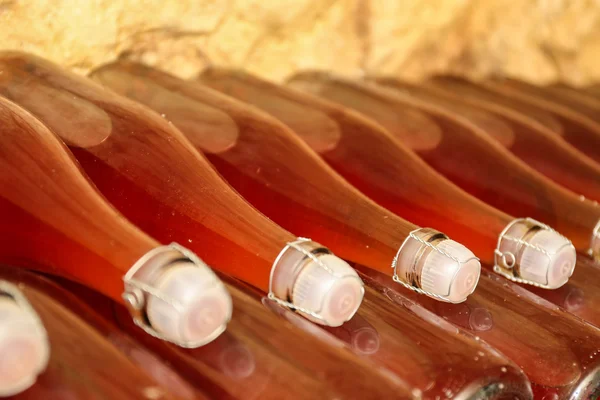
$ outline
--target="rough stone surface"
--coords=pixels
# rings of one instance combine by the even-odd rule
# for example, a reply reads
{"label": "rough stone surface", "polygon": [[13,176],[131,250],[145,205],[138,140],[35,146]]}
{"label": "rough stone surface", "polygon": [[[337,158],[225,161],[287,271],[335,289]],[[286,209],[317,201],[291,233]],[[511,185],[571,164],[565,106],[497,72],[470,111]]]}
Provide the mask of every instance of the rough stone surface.
{"label": "rough stone surface", "polygon": [[576,85],[600,81],[600,0],[170,0],[0,0],[0,48],[24,50],[38,54],[83,73],[100,64],[122,57],[137,59],[185,77],[191,77],[209,63],[244,68],[277,82],[302,69],[324,69],[347,75],[369,73],[391,74],[415,81],[434,73],[451,72],[476,78],[491,75],[505,75],[540,83],[562,80]]}

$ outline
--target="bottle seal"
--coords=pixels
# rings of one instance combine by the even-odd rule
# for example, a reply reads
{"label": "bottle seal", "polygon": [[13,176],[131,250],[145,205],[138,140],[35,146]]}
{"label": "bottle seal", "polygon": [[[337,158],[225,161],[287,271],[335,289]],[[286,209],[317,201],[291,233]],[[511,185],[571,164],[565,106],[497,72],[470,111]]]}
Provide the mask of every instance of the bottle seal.
{"label": "bottle seal", "polygon": [[495,252],[495,260],[494,271],[512,281],[548,289],[555,289],[565,284],[573,272],[576,262],[576,251],[570,240],[560,234],[545,224],[530,218],[520,218],[510,222],[500,234]]}
{"label": "bottle seal", "polygon": [[268,298],[280,305],[296,311],[311,321],[328,326],[338,326],[351,319],[361,304],[364,293],[364,285],[355,270],[343,260],[333,255],[329,249],[307,238],[299,238],[295,241],[287,243],[274,262],[271,271],[270,277]]}
{"label": "bottle seal", "polygon": [[154,248],[139,259],[123,277],[125,290],[122,296],[135,324],[148,334],[156,338],[170,342],[184,348],[196,348],[211,342],[224,332],[232,314],[232,300],[221,280],[204,262],[191,251],[176,243]]}
{"label": "bottle seal", "polygon": [[469,249],[440,232],[430,228],[420,228],[411,232],[402,244],[392,262],[393,274],[393,280],[406,288],[444,302],[453,303],[463,302],[475,289],[479,279],[481,267],[479,260]]}

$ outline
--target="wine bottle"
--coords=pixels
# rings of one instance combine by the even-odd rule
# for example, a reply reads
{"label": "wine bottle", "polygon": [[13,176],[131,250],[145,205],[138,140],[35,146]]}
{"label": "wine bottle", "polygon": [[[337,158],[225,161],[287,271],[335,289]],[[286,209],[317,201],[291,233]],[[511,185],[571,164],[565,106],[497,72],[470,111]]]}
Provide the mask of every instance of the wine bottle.
{"label": "wine bottle", "polygon": [[[476,340],[485,340],[514,361],[525,371],[532,384],[533,398],[588,398],[595,396],[600,389],[599,352],[593,338],[598,335],[598,329],[587,324],[582,324],[580,319],[534,295],[520,286],[488,271],[483,270],[477,293],[462,304],[450,304],[432,301],[421,296],[418,300],[422,306],[463,330],[473,334]],[[388,297],[394,299],[399,289],[390,285],[390,279],[374,270],[363,269],[370,277],[363,277],[368,286],[375,287],[369,278],[381,283],[379,290]],[[475,365],[483,358],[475,355],[472,360]],[[415,300],[413,293],[403,293]],[[535,326],[536,333],[528,328]],[[498,330],[499,325],[503,327],[504,332]],[[522,340],[515,340],[514,336],[519,336]],[[513,338],[509,336],[508,332],[513,332]]]}
{"label": "wine bottle", "polygon": [[[130,321],[124,308],[107,298],[80,285],[69,284],[68,288],[90,305],[97,309],[108,319],[112,319],[126,332],[134,334],[144,343],[170,362],[182,376],[215,398],[319,398],[323,397],[344,398],[388,398],[413,399],[412,386],[389,370],[366,360],[361,360],[354,356],[338,341],[324,336],[324,332],[311,322],[270,300],[276,309],[287,310],[312,328],[305,333],[279,320],[255,299],[259,291],[242,285],[238,281],[222,276],[232,296],[235,316],[225,333],[208,345],[192,350],[178,348],[141,334]],[[513,378],[518,383],[519,373],[507,363],[499,365],[492,372],[497,372],[503,367],[508,369],[508,377],[517,376]]]}
{"label": "wine bottle", "polygon": [[600,163],[600,126],[595,119],[583,113],[581,109],[577,107],[573,108],[572,103],[562,100],[561,96],[547,95],[540,91],[535,86],[524,84],[520,84],[514,81],[497,80],[483,81],[480,84],[487,89],[503,95],[507,97],[527,104],[536,108],[550,113],[558,120],[562,127],[562,137],[576,148],[596,161]]}
{"label": "wine bottle", "polygon": [[[338,127],[337,144],[321,153],[326,160],[362,190],[397,212],[432,223],[467,210],[458,223],[477,220],[469,243],[474,245],[479,235],[484,237],[494,231],[497,239],[506,225],[513,219],[469,196],[424,165],[380,127],[352,112],[324,101],[264,82],[240,73],[212,70],[203,74],[202,80],[209,85],[267,110],[297,129],[302,137],[325,126]],[[552,305],[516,286],[498,284],[493,276],[484,273],[479,285],[486,294],[475,292],[464,304],[436,306],[426,298],[417,299],[434,312],[483,337],[523,367],[531,380],[537,394],[573,393],[596,375],[587,372],[587,356],[594,347],[573,349],[581,363],[573,377],[581,372],[588,377],[575,383],[557,373],[573,367],[573,361],[563,357],[551,360],[545,355],[550,370],[540,374],[536,367],[520,358],[525,356],[523,349],[530,346],[529,341],[514,344],[511,333],[534,314],[541,320],[547,318],[549,311],[556,318],[564,318],[564,325],[548,336],[549,343],[569,332],[568,325],[577,324],[581,330],[578,337],[586,337],[590,330],[597,331]],[[431,208],[446,207],[447,214],[428,216],[429,212],[419,212],[418,204],[433,203]],[[322,117],[307,119],[298,124],[292,116],[317,114]],[[494,253],[493,240],[486,253],[481,255],[492,262]],[[413,116],[415,121],[426,121],[427,117],[416,112]],[[536,349],[539,355],[545,354],[552,346],[546,350]],[[346,93],[343,99],[358,99]],[[559,255],[556,265],[561,266],[562,262]],[[554,291],[538,289],[548,294]],[[435,132],[433,134],[425,137],[435,138]],[[586,310],[593,312],[593,305]],[[545,337],[548,332],[539,333]],[[310,121],[318,121],[313,126]],[[522,301],[528,304],[518,305]],[[565,345],[571,345],[570,339]]]}
{"label": "wine bottle", "polygon": [[[597,254],[596,248],[600,242],[593,233],[600,218],[600,208],[592,202],[581,198],[533,170],[485,134],[464,121],[456,118],[455,114],[444,112],[434,105],[416,99],[405,93],[398,93],[391,94],[365,84],[307,74],[294,78],[295,86],[303,85],[308,89],[313,89],[324,96],[349,105],[349,101],[343,99],[340,93],[352,93],[376,92],[388,101],[386,111],[390,113],[401,108],[407,108],[425,112],[430,119],[439,125],[441,137],[436,143],[429,142],[429,148],[411,147],[423,159],[441,173],[468,192],[489,204],[514,215],[528,216],[552,226],[570,239],[577,250]],[[373,114],[368,114],[383,125],[397,137],[407,143],[402,137],[405,131],[400,124],[391,124]],[[360,98],[354,97],[354,103],[358,105]],[[372,101],[368,107],[373,108]],[[310,81],[305,85],[301,82]]]}
{"label": "wine bottle", "polygon": [[[155,385],[166,391],[172,395],[182,399],[202,399],[207,398],[200,389],[194,387],[175,372],[172,368],[146,348],[121,331],[116,324],[109,319],[104,318],[102,312],[87,305],[85,301],[80,297],[78,292],[70,290],[73,286],[80,287],[84,286],[73,283],[67,279],[49,275],[43,275],[20,268],[0,266],[0,278],[41,293],[59,304],[89,327],[105,341],[117,350],[139,369],[144,372],[147,376],[155,381]],[[141,335],[145,335],[138,327],[133,328]],[[86,289],[89,293],[92,289]]]}
{"label": "wine bottle", "polygon": [[[181,113],[177,110],[188,110],[214,106],[213,114],[224,111],[237,124],[238,140],[227,152],[207,155],[216,165],[226,165],[223,161],[219,162],[218,155],[225,154],[236,148],[243,153],[235,158],[260,164],[248,169],[254,173],[267,170],[267,179],[275,179],[264,183],[277,188],[265,194],[265,186],[244,180],[244,172],[237,176],[237,163],[220,172],[229,178],[235,177],[236,188],[247,196],[256,193],[255,201],[269,201],[262,210],[291,229],[295,226],[310,234],[327,235],[331,243],[341,250],[351,248],[353,244],[360,247],[352,250],[364,260],[392,259],[397,251],[388,245],[392,241],[402,243],[401,231],[386,243],[378,243],[369,237],[382,238],[394,231],[390,228],[383,232],[370,228],[364,216],[354,213],[350,206],[343,219],[330,214],[336,207],[323,199],[322,192],[310,193],[309,188],[330,188],[333,196],[341,201],[353,204],[363,204],[360,211],[375,217],[375,225],[384,223],[387,217],[393,222],[406,223],[362,196],[336,175],[303,146],[302,142],[287,133],[284,127],[268,116],[205,88],[172,77],[136,64],[121,63],[103,67],[93,73],[94,78],[134,99],[146,102],[165,115],[176,125],[188,126],[203,126],[202,114]],[[440,361],[435,361],[440,351],[434,346],[428,348],[424,356],[417,358],[421,364],[408,356],[418,351],[410,347],[424,347],[420,344],[424,331],[430,332],[429,321],[411,319],[401,310],[399,327],[409,326],[413,334],[401,333],[408,338],[403,340],[403,351],[392,351],[393,354],[402,354],[402,362],[396,358],[390,359],[387,365],[399,374],[404,369],[398,369],[398,365],[414,365],[408,377],[404,371],[402,377],[421,391],[442,394],[443,385],[430,388],[423,384],[425,377],[422,365],[431,365],[436,371]],[[448,380],[460,373],[458,366],[471,361],[467,358],[461,357],[456,359],[453,367],[445,366],[456,372],[450,374]],[[307,169],[314,171],[314,179],[308,180],[300,174],[288,172]],[[368,236],[349,225],[354,218],[358,218]],[[250,143],[262,144],[267,141],[266,151],[246,147]],[[446,238],[440,235],[433,239],[434,247]],[[205,130],[206,137],[218,134],[218,130]],[[417,238],[410,238],[409,245],[419,244]],[[483,387],[476,384],[472,390],[479,391]],[[271,148],[272,143],[281,144],[279,148]],[[260,155],[253,155],[253,151],[261,151]],[[352,230],[351,236],[342,232]],[[326,232],[337,232],[334,237]],[[294,180],[297,186],[296,191],[292,185]],[[366,246],[360,242],[367,239]],[[320,232],[324,227],[328,231]],[[389,270],[381,269],[389,274]]]}
{"label": "wine bottle", "polygon": [[[401,293],[386,290],[392,283],[390,279],[383,285],[366,276],[367,285],[365,299],[360,311],[349,321],[340,327],[324,327],[330,334],[347,343],[356,354],[375,361],[402,376],[416,389],[415,394],[422,398],[529,398],[531,390],[521,371],[505,359],[488,344],[471,334],[460,330]],[[310,331],[311,327],[299,317],[277,306],[265,298],[264,303],[279,315],[302,329]],[[414,327],[422,325],[424,320],[430,324],[424,332]],[[402,362],[397,358],[395,354],[402,354]],[[440,351],[443,347],[452,351]]]}
{"label": "wine bottle", "polygon": [[569,104],[574,109],[587,115],[591,118],[598,122],[600,119],[597,114],[598,110],[600,110],[600,100],[592,95],[581,90],[568,86],[560,84],[556,84],[539,88],[546,94],[561,100],[562,104]]}
{"label": "wine bottle", "polygon": [[587,116],[597,123],[600,123],[600,116],[597,115],[600,108],[600,102],[594,98],[578,92],[576,90],[559,86],[538,86],[512,79],[491,81],[492,84],[498,84],[498,86],[504,87],[530,94],[536,97],[540,97],[562,105]]}
{"label": "wine bottle", "polygon": [[[231,300],[215,274],[192,254],[178,246],[159,246],[156,242],[129,223],[108,204],[86,178],[62,142],[48,129],[30,114],[7,100],[0,98],[0,129],[3,138],[0,148],[0,261],[9,265],[38,269],[77,280],[110,296],[115,300],[129,302],[135,321],[149,333],[185,346],[198,346],[212,340],[224,330],[231,313]],[[125,274],[125,295],[122,278]]]}
{"label": "wine bottle", "polygon": [[[307,109],[314,113],[318,112],[329,118],[331,124],[336,124],[341,134],[341,138],[334,148],[322,152],[324,158],[351,182],[392,211],[418,219],[419,224],[426,225],[434,223],[459,235],[462,240],[468,240],[470,246],[483,255],[485,261],[491,264],[499,235],[514,219],[473,198],[451,184],[377,126],[367,123],[352,113],[336,107],[302,95],[295,91],[288,90],[239,74],[213,71],[205,76],[208,84],[257,105],[272,113],[288,124],[302,137],[308,137],[309,132],[319,131],[319,126],[308,122],[298,125],[292,115],[307,114],[303,110]],[[472,214],[474,219],[481,221],[483,229],[474,232],[467,220],[457,224],[454,215],[461,212]],[[558,279],[550,284],[550,288],[558,287],[566,282],[571,271],[567,270],[565,274],[556,274]],[[436,133],[429,129],[430,135],[424,135],[435,141]],[[560,263],[546,265],[549,269],[561,267]],[[534,283],[543,285],[549,282],[538,279]],[[433,201],[423,201],[416,192]],[[402,179],[402,191],[395,189]],[[477,240],[472,240],[475,232],[479,236]],[[527,274],[522,266],[522,274]],[[412,144],[419,146],[413,139]],[[562,240],[555,234],[556,240]],[[413,127],[420,126],[414,122]]]}
{"label": "wine bottle", "polygon": [[[180,396],[155,380],[123,354],[106,337],[73,312],[62,302],[63,298],[55,288],[47,289],[47,285],[38,285],[36,277],[12,272],[10,268],[3,266],[0,270],[2,292],[3,316],[11,318],[17,313],[31,313],[35,308],[40,318],[21,315],[7,330],[3,320],[3,340],[12,340],[11,349],[3,349],[0,359],[2,364],[0,397],[14,395],[11,399],[36,399],[103,398],[118,399],[145,398],[158,395],[166,399],[205,398],[199,393],[194,397]],[[35,375],[43,370],[34,385]],[[28,390],[16,393],[33,384]],[[112,371],[108,377],[105,371]],[[120,379],[112,379],[113,374]],[[40,329],[40,322],[45,328]]]}
{"label": "wine bottle", "polygon": [[[325,165],[317,156],[308,152],[301,140],[288,134],[280,145],[284,154],[294,154],[288,165],[283,165],[279,154],[267,155],[258,159],[251,146],[262,146],[266,137],[267,147],[273,142],[280,141],[281,133],[276,133],[269,139],[265,130],[286,129],[276,121],[261,113],[209,89],[189,90],[198,96],[197,101],[190,100],[184,95],[175,92],[172,86],[182,87],[189,84],[157,71],[153,71],[137,64],[129,64],[122,66],[116,64],[103,67],[94,73],[95,78],[115,89],[147,104],[166,115],[167,111],[160,106],[165,105],[176,112],[169,111],[169,117],[176,126],[201,126],[202,122],[193,122],[202,118],[203,114],[178,111],[202,107],[215,109],[211,114],[225,113],[235,125],[238,137],[225,152],[214,152],[199,143],[195,131],[187,131],[193,143],[204,151],[210,160],[238,191],[237,182],[231,182],[230,176],[220,169],[229,167],[223,163],[241,163],[251,169],[258,180],[268,185],[276,185],[271,196],[266,197],[259,193],[261,204],[254,204],[258,209],[269,208],[269,218],[295,232],[302,232],[303,236],[323,237],[323,231],[334,232],[351,220],[352,229],[357,231],[356,241],[336,241],[334,251],[349,251],[360,258],[360,249],[366,247],[381,248],[381,236],[392,235],[397,248],[391,253],[382,255],[372,266],[390,274],[394,271],[390,266],[401,245],[417,227],[397,217],[383,223],[387,225],[388,232],[378,232],[369,228],[370,218],[381,218],[378,214],[390,214],[361,194]],[[428,247],[418,238],[409,240],[428,249],[420,259],[422,264],[411,266],[409,262],[400,264],[396,274],[398,281],[442,300],[460,302],[474,290],[479,272],[479,262],[467,248],[441,235],[442,247]],[[405,247],[401,256],[407,259],[417,257],[420,246]],[[248,193],[252,189],[245,186],[241,193],[252,203],[255,199]],[[432,231],[420,231],[412,236],[439,235]],[[206,141],[215,135],[216,130],[205,130]],[[365,210],[364,216],[353,212],[353,207]],[[178,120],[192,118],[182,124]],[[151,90],[152,96],[143,95]],[[312,179],[306,179],[305,174],[310,175]],[[137,87],[145,88],[138,91]]]}
{"label": "wine bottle", "polygon": [[[447,180],[438,178],[434,183],[431,178],[438,174],[427,165],[416,168],[409,165],[414,162],[405,147],[396,141],[393,153],[391,139],[377,148],[368,148],[365,143],[376,143],[374,138],[388,135],[382,128],[374,129],[364,125],[361,130],[355,129],[363,138],[352,153],[348,150],[340,151],[346,161],[345,165],[363,160],[364,165],[386,165],[376,170],[389,169],[395,172],[388,179],[385,185],[380,184],[379,188],[386,188],[384,193],[373,185],[375,170],[366,170],[363,174],[346,175],[350,180],[373,198],[400,214],[412,213],[414,218],[422,218],[421,223],[426,224],[429,218],[446,222],[445,230],[458,237],[477,253],[485,266],[501,266],[502,259],[497,258],[497,247],[499,238],[504,236],[505,226],[515,219],[506,215],[495,220],[491,218],[498,211],[477,201]],[[324,97],[355,107],[381,121],[393,121],[397,110],[406,110],[405,106],[396,95],[369,85],[323,76],[310,78],[306,75],[301,82],[296,80],[296,85],[322,93]],[[596,267],[584,257],[579,257],[576,267],[568,282],[557,291],[528,285],[529,290],[595,324],[600,325],[600,316],[595,305],[600,301],[596,288],[600,283],[597,277]],[[435,119],[446,120],[446,127],[456,129],[462,126],[453,115],[436,106],[416,99],[417,104],[429,104],[428,110]],[[411,193],[415,194],[412,201],[417,202],[422,198],[442,209],[442,216],[428,212],[416,212],[415,206],[403,205]],[[408,134],[406,129],[399,120],[394,123],[386,123],[389,131],[397,137]],[[463,224],[467,225],[474,231],[462,233],[458,228]],[[433,118],[428,125],[422,124],[422,129],[432,132]],[[555,267],[559,269],[562,265],[562,257],[556,257]],[[325,152],[323,156],[331,162],[335,162],[331,154]],[[510,279],[503,269],[493,268]],[[386,149],[386,157],[376,157]],[[408,108],[412,113],[420,110]],[[465,124],[463,129],[472,129]],[[454,219],[457,227],[453,229]],[[540,265],[535,262],[530,266]]]}
{"label": "wine bottle", "polygon": [[[381,79],[377,82],[393,89],[406,91],[412,96],[454,112],[474,123],[484,132],[489,133],[488,125],[475,120],[461,109],[455,108],[457,103],[488,111],[501,118],[512,128],[513,134],[510,141],[503,142],[504,147],[542,174],[575,193],[600,202],[600,166],[591,159],[563,140],[557,130],[549,130],[546,124],[540,123],[532,116],[545,111],[536,109],[523,102],[505,97],[463,80],[445,78],[435,80],[431,83],[420,86],[404,85],[393,79]],[[549,114],[549,119],[554,117]]]}
{"label": "wine bottle", "polygon": [[[316,322],[334,326],[339,325],[351,317],[358,308],[363,294],[362,283],[352,268],[321,245],[303,238],[296,238],[259,213],[235,192],[172,124],[146,108],[41,59],[18,53],[5,53],[0,60],[8,79],[1,78],[2,93],[29,109],[52,128],[68,145],[91,179],[112,204],[136,225],[160,240],[177,240],[201,254],[210,265],[257,287]],[[208,123],[219,125],[228,119],[217,113],[209,115]],[[56,108],[71,113],[65,118],[56,118]],[[220,136],[213,145],[227,147]],[[51,111],[45,106],[50,99],[55,106]],[[82,131],[81,124],[91,127]],[[193,140],[201,140],[201,135]]]}
{"label": "wine bottle", "polygon": [[[405,237],[392,226],[404,221],[385,209],[375,205],[337,176],[286,127],[276,120],[254,109],[215,95],[211,91],[192,82],[183,82],[163,73],[129,65],[121,68],[117,65],[101,68],[102,78],[95,73],[96,78],[135,99],[164,98],[169,91],[176,95],[182,108],[190,108],[197,105],[210,106],[225,112],[237,123],[239,138],[235,145],[223,153],[205,153],[235,188],[266,214],[283,225],[327,239],[332,248],[345,258],[390,275],[381,261],[393,257]],[[518,365],[528,365],[528,370],[535,367],[522,359],[522,350],[530,340],[514,335],[515,327],[527,324],[526,332],[533,332],[540,328],[539,324],[528,323],[528,316],[534,315],[541,320],[548,318],[548,310],[537,303],[540,298],[520,299],[508,289],[498,288],[490,278],[485,278],[482,284],[493,287],[500,294],[491,302],[480,299],[476,290],[465,302],[475,309],[482,308],[479,304],[485,304],[488,315],[503,321],[486,328],[478,315],[475,319],[475,328],[490,331],[486,336],[494,346],[501,346]],[[540,392],[553,393],[557,391],[564,393],[575,390],[584,380],[570,380],[574,375],[586,380],[590,377],[582,367],[588,368],[587,353],[592,348],[577,341],[573,353],[585,363],[573,365],[573,358],[555,357],[538,347],[533,352],[544,359],[544,364],[556,379],[546,380],[534,370],[525,371],[535,378]],[[597,335],[596,330],[567,314],[565,324],[555,330],[550,321],[563,315],[558,313],[551,316],[540,335],[560,341],[567,349],[572,345],[566,325],[573,325],[583,335]],[[353,121],[353,127],[373,125],[352,113],[344,113],[344,118]],[[568,368],[574,374],[564,379],[554,373]],[[172,113],[168,116],[176,126],[182,114]],[[510,311],[506,310],[502,295],[511,298]],[[411,330],[417,335],[424,335],[419,331],[428,327],[412,326]],[[506,313],[513,316],[515,324],[502,318]],[[188,126],[195,125],[190,114],[186,114]],[[418,295],[419,301],[429,302],[428,297]],[[464,303],[455,306],[441,301],[454,310]],[[303,109],[297,115],[311,115]],[[464,365],[471,361],[461,359],[460,364]],[[167,112],[154,104],[158,112]],[[438,244],[437,238],[433,237],[432,245]],[[283,105],[282,97],[274,102]],[[523,340],[518,346],[511,342]],[[336,135],[326,134],[328,140]],[[310,117],[306,122],[319,119]],[[318,211],[318,218],[312,216]],[[331,148],[331,144],[322,147]]]}

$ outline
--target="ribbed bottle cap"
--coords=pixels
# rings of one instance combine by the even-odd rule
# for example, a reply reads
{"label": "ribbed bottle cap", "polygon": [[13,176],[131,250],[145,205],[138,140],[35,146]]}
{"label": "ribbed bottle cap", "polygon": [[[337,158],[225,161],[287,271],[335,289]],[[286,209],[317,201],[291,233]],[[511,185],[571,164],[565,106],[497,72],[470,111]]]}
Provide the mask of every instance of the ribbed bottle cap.
{"label": "ribbed bottle cap", "polygon": [[328,326],[339,326],[351,319],[358,309],[362,301],[364,294],[363,284],[355,270],[343,260],[332,254],[317,255],[319,262],[324,264],[326,268],[311,259],[305,266],[296,279],[291,294],[292,303],[297,307],[314,312],[320,316],[324,321],[316,319],[309,314],[301,313],[307,318],[319,323],[326,321]]}
{"label": "ribbed bottle cap", "polygon": [[464,301],[475,289],[479,279],[481,266],[479,261],[470,250],[458,242],[448,239],[438,243],[437,246],[438,251],[431,251],[427,256],[424,262],[421,274],[421,288],[426,291],[443,297],[449,301],[455,303]]}
{"label": "ribbed bottle cap", "polygon": [[45,331],[39,328],[39,320],[24,310],[10,298],[0,298],[0,397],[15,395],[27,389],[34,384],[38,375],[47,367],[50,352],[48,340]]}
{"label": "ribbed bottle cap", "polygon": [[188,262],[178,262],[170,266],[161,275],[154,284],[155,291],[161,294],[160,298],[155,296],[149,296],[146,313],[151,326],[160,334],[169,340],[178,343],[207,343],[213,340],[223,332],[232,314],[232,303],[230,295],[214,273],[207,268],[199,267]]}
{"label": "ribbed bottle cap", "polygon": [[536,246],[542,250],[526,246],[523,248],[518,267],[520,276],[524,279],[544,285],[551,289],[555,289],[564,285],[572,274],[576,263],[576,253],[575,249],[569,240],[552,230],[540,230],[526,241],[531,245]]}

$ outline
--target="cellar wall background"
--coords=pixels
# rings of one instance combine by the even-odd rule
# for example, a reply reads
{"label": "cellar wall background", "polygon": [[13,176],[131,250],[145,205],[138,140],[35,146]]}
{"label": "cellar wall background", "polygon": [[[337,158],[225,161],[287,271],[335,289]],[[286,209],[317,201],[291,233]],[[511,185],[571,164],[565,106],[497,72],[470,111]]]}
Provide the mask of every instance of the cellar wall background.
{"label": "cellar wall background", "polygon": [[600,81],[600,1],[596,0],[174,0],[170,1],[148,0],[0,0],[0,49],[25,49],[83,73],[96,66],[121,56],[140,60],[175,73],[182,77],[191,77],[209,63],[243,68],[269,79],[279,81],[299,70],[317,68],[354,76],[366,73],[391,74],[415,81],[435,73],[450,72],[479,78],[491,75],[506,75],[537,83],[546,83],[560,80],[577,85]]}

